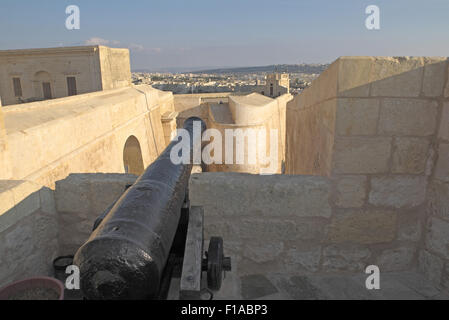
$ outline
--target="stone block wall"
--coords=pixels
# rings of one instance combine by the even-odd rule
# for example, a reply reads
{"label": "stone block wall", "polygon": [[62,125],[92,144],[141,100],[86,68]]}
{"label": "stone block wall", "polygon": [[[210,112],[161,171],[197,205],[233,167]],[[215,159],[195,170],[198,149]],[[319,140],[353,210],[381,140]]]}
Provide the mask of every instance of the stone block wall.
{"label": "stone block wall", "polygon": [[199,117],[207,122],[209,113],[209,105],[215,103],[224,102],[224,103],[228,102],[228,96],[234,93],[232,92],[224,92],[222,93],[212,93],[190,94],[174,94],[174,110],[180,114],[177,117],[177,127],[182,129],[184,121],[190,117],[195,116]]}
{"label": "stone block wall", "polygon": [[140,85],[130,87],[19,105],[2,108],[6,132],[6,139],[9,151],[4,162],[11,167],[10,171],[0,166],[0,179],[30,180],[53,189],[55,181],[63,179],[70,173],[86,173],[90,172],[125,173],[123,157],[125,144],[130,136],[136,137],[140,145],[144,167],[152,163],[166,146],[162,121],[162,115],[174,107],[172,93],[162,92],[147,85]]}
{"label": "stone block wall", "polygon": [[449,94],[447,58],[405,57],[394,58],[380,57],[342,57],[336,61],[308,88],[288,105],[287,113],[286,172],[290,174],[308,174],[329,176],[332,184],[330,201],[333,208],[328,237],[338,243],[364,242],[369,245],[383,250],[374,261],[385,271],[417,266],[438,284],[448,283],[449,226],[447,216],[449,195],[448,190],[449,165],[448,100]]}
{"label": "stone block wall", "polygon": [[[273,99],[254,93],[247,95],[231,95],[221,96],[217,93],[213,95],[207,94],[199,98],[197,94],[192,97],[184,97],[187,95],[175,95],[175,110],[181,110],[177,120],[179,129],[188,117],[196,116],[204,120],[208,129],[218,131],[222,138],[221,163],[215,162],[207,165],[207,171],[216,172],[242,172],[258,174],[275,173],[282,173],[283,169],[285,150],[285,132],[286,104],[293,98],[289,93]],[[258,141],[257,134],[258,130],[265,130],[266,140],[260,144],[264,146],[264,150],[255,142],[248,142],[253,133],[257,133],[255,137]],[[231,164],[226,163],[227,151],[225,147],[228,141],[233,141],[232,155],[235,161]],[[205,147],[210,154],[216,154],[217,148],[211,148],[215,138],[215,134],[208,137],[204,144],[210,147]],[[237,160],[237,150],[242,150],[243,155],[242,159]],[[265,154],[267,159],[261,159],[260,154]],[[228,139],[232,133],[236,134],[234,138]],[[226,98],[227,103],[219,103]],[[195,104],[201,102],[200,106]]]}
{"label": "stone block wall", "polygon": [[331,168],[332,152],[334,141],[335,129],[337,77],[339,65],[338,60],[332,64],[313,82],[313,86],[307,89],[292,100],[287,103],[286,114],[285,168],[285,174],[292,174],[329,175]]}
{"label": "stone block wall", "polygon": [[[444,206],[439,199],[448,199],[449,193],[444,189],[448,174],[449,153],[445,152],[444,128],[448,119],[444,120],[446,100],[444,90],[447,85],[448,63],[446,58],[366,58],[369,71],[368,83],[337,94],[336,134],[335,138],[331,175],[337,186],[335,204],[346,212],[351,208],[376,208],[389,211],[397,220],[398,237],[395,242],[400,251],[391,252],[390,259],[397,262],[409,260],[409,266],[418,265],[420,270],[436,283],[445,283],[448,251],[443,247],[449,245],[449,224],[441,216]],[[361,190],[359,203],[355,192],[356,183],[342,187],[351,175],[363,181],[356,190]],[[345,68],[350,64],[360,64],[350,60],[342,62],[340,79],[347,72]],[[408,232],[406,238],[400,237],[402,232]]]}
{"label": "stone block wall", "polygon": [[[67,77],[72,76],[76,78],[76,84],[77,94],[82,94],[102,90],[102,72],[98,55],[98,46],[79,46],[77,47],[68,47],[33,49],[5,50],[0,52],[0,96],[2,96],[4,106],[17,104],[30,99],[44,99],[41,81],[45,80],[51,83],[51,92],[53,98],[68,97]],[[16,98],[13,88],[13,77],[19,77],[21,85],[22,93],[21,99]],[[128,84],[130,81],[131,75],[129,74]],[[129,69],[129,57],[128,59],[128,71]]]}
{"label": "stone block wall", "polygon": [[52,274],[52,260],[57,257],[59,248],[57,215],[54,202],[53,191],[47,188],[42,188],[38,185],[28,181],[12,180],[0,180],[0,187],[0,233],[0,287],[14,281],[33,276]]}
{"label": "stone block wall", "polygon": [[[238,172],[258,174],[264,174],[281,173],[284,159],[284,141],[282,135],[284,128],[281,121],[283,117],[285,121],[285,101],[277,101],[285,96],[281,97],[273,101],[270,105],[264,120],[258,123],[250,124],[244,124],[224,123],[220,122],[214,110],[218,111],[223,108],[227,108],[227,105],[214,105],[210,106],[209,113],[207,120],[207,128],[217,130],[221,134],[222,152],[221,164],[215,163],[207,165],[207,171],[214,172]],[[229,134],[227,130],[236,134],[240,133],[244,138],[237,137],[233,138],[232,153],[235,162],[231,164],[226,164],[226,159],[228,150],[225,148]],[[265,130],[265,141],[262,141],[263,148],[261,152],[260,142],[256,132]],[[237,161],[237,155],[240,147],[243,152],[243,158],[239,164]],[[254,133],[253,139],[257,139],[257,144],[249,138]],[[266,159],[260,158],[259,154],[264,154]],[[273,140],[271,130],[275,130],[273,133]]]}
{"label": "stone block wall", "polygon": [[207,240],[212,236],[222,236],[224,240],[225,254],[231,256],[234,270],[239,274],[247,274],[255,270],[259,273],[270,272],[282,272],[318,271],[321,267],[322,244],[325,240],[325,229],[331,215],[331,208],[328,201],[330,190],[329,180],[321,177],[303,176],[286,176],[280,175],[264,176],[239,173],[201,173],[192,175],[189,187],[189,195],[192,207],[198,205],[204,207],[205,221],[205,239]]}
{"label": "stone block wall", "polygon": [[6,134],[6,132],[4,120],[4,116],[2,110],[2,105],[1,96],[0,98],[0,167],[1,167],[5,177],[10,177],[11,175],[11,170],[9,161],[9,149]]}
{"label": "stone block wall", "polygon": [[131,84],[130,55],[128,49],[120,48],[111,48],[104,46],[98,46],[99,63],[100,65],[102,84],[102,90],[105,90],[130,86]]}
{"label": "stone block wall", "polygon": [[[239,274],[248,274],[256,271],[262,273],[287,273],[291,274],[347,272],[363,272],[366,266],[372,264],[378,265],[382,271],[392,271],[407,270],[416,265],[417,253],[417,245],[422,235],[421,224],[422,217],[419,210],[405,213],[386,208],[368,206],[363,208],[343,209],[335,205],[336,193],[336,184],[334,180],[325,177],[293,175],[279,175],[265,176],[235,173],[202,173],[191,176],[189,189],[191,205],[200,205],[204,207],[205,215],[205,235],[207,239],[214,235],[223,236],[225,243],[225,253],[233,258],[235,268]],[[360,196],[359,186],[367,182],[362,178],[349,176],[340,187],[352,187],[356,198]],[[362,200],[339,198],[343,203]]]}
{"label": "stone block wall", "polygon": [[[203,205],[205,210],[205,236],[220,235],[225,238],[225,250],[233,259],[238,274],[260,273],[361,272],[367,264],[377,264],[382,271],[408,270],[416,267],[436,284],[449,288],[449,107],[448,61],[442,58],[390,58],[356,57],[339,59],[308,89],[294,99],[287,107],[286,152],[286,175],[263,176],[233,173],[204,173],[192,175],[190,183],[191,205]],[[134,181],[135,177],[124,175],[85,174],[73,175],[62,181],[56,173],[50,177],[57,181],[55,192],[29,181],[0,180],[0,285],[23,277],[51,272],[51,261],[56,255],[73,253],[87,238],[97,216],[122,193],[126,184]],[[111,110],[111,121],[120,123],[121,114],[127,114],[129,110],[119,97]],[[160,119],[160,113],[156,115],[150,122]],[[132,97],[136,94],[122,92]]]}
{"label": "stone block wall", "polygon": [[[447,281],[448,215],[448,136],[447,129],[448,63],[446,58],[412,58],[342,57],[335,62],[307,89],[288,103],[286,121],[286,173],[292,175],[264,177],[243,175],[203,173],[192,177],[190,188],[192,204],[205,206],[207,235],[223,234],[228,243],[227,250],[236,257],[239,273],[248,273],[255,269],[270,272],[360,272],[368,264],[378,265],[381,271],[396,271],[416,268],[439,271],[437,278],[441,282]],[[309,188],[319,184],[323,194],[318,198],[311,196]],[[305,203],[314,209],[304,209]],[[436,273],[427,271],[428,276]]]}
{"label": "stone block wall", "polygon": [[438,134],[433,142],[435,163],[432,169],[432,174],[429,184],[427,210],[427,218],[425,228],[425,237],[424,242],[419,252],[419,269],[435,284],[443,287],[449,290],[449,84],[446,84],[446,88],[444,93],[444,97],[440,103],[441,107],[438,114],[439,124]]}
{"label": "stone block wall", "polygon": [[53,276],[54,272],[52,264],[53,259],[62,255],[74,254],[79,247],[86,241],[90,234],[95,220],[105,209],[122,195],[126,185],[134,183],[137,177],[129,174],[73,174],[65,179],[57,182],[55,191],[28,181],[0,180],[0,236],[0,287],[9,283],[29,277],[46,275]]}
{"label": "stone block wall", "polygon": [[297,174],[329,175],[338,174],[423,174],[430,151],[430,144],[436,133],[437,122],[442,106],[443,91],[446,79],[447,58],[415,58],[343,57],[333,63],[312,85],[288,104],[287,111],[286,174]]}
{"label": "stone block wall", "polygon": [[91,174],[71,174],[65,179],[56,182],[55,197],[56,208],[58,212],[60,255],[74,254],[79,247],[87,240],[91,233],[95,220],[113,203],[124,193],[126,185],[134,183],[137,177],[131,174],[108,174],[95,173]]}
{"label": "stone block wall", "polygon": [[[130,87],[1,108],[0,117],[0,285],[29,276],[52,274],[52,260],[60,254],[73,254],[89,235],[96,217],[123,192],[126,183],[135,179],[123,174],[125,181],[120,180],[122,175],[103,174],[65,177],[72,173],[101,172],[124,172],[124,155],[126,142],[132,135],[139,141],[144,166],[148,166],[166,147],[166,138],[175,125],[173,120],[167,128],[163,127],[162,114],[174,109],[172,93],[158,91],[146,85]],[[61,186],[53,191],[56,181]],[[56,211],[55,192],[57,205],[61,211]]]}
{"label": "stone block wall", "polygon": [[[287,104],[286,121],[285,163],[285,174],[294,174],[328,175],[331,170],[332,151],[334,142],[334,135],[336,99],[331,99],[316,104],[313,108],[309,107],[291,108],[289,103]],[[292,101],[302,101],[296,98]]]}

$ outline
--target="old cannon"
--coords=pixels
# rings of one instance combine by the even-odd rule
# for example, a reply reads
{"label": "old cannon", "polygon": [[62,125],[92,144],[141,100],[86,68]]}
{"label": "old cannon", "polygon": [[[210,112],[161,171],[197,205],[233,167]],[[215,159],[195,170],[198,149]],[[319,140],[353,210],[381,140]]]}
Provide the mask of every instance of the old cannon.
{"label": "old cannon", "polygon": [[230,259],[223,256],[223,246],[222,239],[218,237],[211,237],[208,251],[203,254],[203,215],[201,207],[190,207],[188,197],[188,183],[192,168],[194,149],[198,148],[201,153],[201,140],[195,144],[194,136],[199,133],[200,137],[205,128],[204,121],[193,116],[185,121],[184,128],[189,134],[189,162],[176,164],[170,158],[170,153],[179,141],[175,138],[160,155],[111,207],[106,210],[95,222],[94,229],[88,240],[79,248],[74,257],[74,264],[80,268],[81,289],[85,299],[166,299],[172,278],[177,276],[181,277],[179,295],[181,299],[200,299],[202,290],[201,281],[203,271],[207,271],[207,282],[209,289],[218,290],[221,285],[222,273],[231,268]]}

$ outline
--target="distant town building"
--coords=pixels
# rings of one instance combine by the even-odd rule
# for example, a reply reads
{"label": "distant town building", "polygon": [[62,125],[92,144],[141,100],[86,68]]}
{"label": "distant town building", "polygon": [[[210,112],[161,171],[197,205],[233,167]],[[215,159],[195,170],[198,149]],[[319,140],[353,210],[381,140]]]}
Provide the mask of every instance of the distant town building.
{"label": "distant town building", "polygon": [[277,97],[287,93],[289,93],[289,75],[286,73],[275,73],[271,74],[266,75],[266,82],[265,87],[262,89],[261,93],[266,96],[273,97]]}
{"label": "distant town building", "polygon": [[80,47],[70,47],[35,49],[7,50],[0,51],[0,95],[3,105],[8,105],[57,98],[91,92],[128,86],[131,84],[129,49],[119,49],[102,46],[82,46]]}

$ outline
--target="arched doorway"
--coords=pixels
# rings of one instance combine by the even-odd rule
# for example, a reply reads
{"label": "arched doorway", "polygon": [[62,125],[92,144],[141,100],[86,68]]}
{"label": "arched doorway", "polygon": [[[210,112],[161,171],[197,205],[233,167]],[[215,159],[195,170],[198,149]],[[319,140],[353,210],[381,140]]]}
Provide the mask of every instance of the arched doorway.
{"label": "arched doorway", "polygon": [[140,145],[138,139],[134,136],[130,136],[127,140],[124,147],[123,155],[123,159],[125,172],[133,174],[138,175],[142,174],[144,170],[144,166],[143,161]]}
{"label": "arched doorway", "polygon": [[33,82],[34,84],[34,93],[36,98],[41,99],[49,99],[53,98],[54,94],[53,95],[52,82],[51,77],[49,73],[44,71],[38,71],[34,76]]}

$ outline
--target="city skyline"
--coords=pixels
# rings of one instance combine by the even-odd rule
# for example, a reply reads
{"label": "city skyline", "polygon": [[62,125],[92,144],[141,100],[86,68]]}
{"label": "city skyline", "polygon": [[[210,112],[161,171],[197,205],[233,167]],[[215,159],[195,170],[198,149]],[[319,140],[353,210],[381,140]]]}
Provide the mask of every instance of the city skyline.
{"label": "city skyline", "polygon": [[[4,0],[1,5],[0,16],[0,30],[7,30],[0,39],[0,50],[12,49],[69,46],[100,44],[112,47],[125,47],[130,49],[132,69],[174,69],[195,70],[214,67],[234,67],[278,64],[329,63],[341,56],[352,55],[401,56],[448,56],[449,49],[448,34],[449,22],[446,18],[449,7],[449,2],[442,0],[433,0],[424,4],[413,0],[380,1],[350,0],[342,2],[328,1],[228,1],[224,3],[215,1],[200,1],[190,2],[174,0],[169,2],[153,1],[135,1],[131,4],[123,2],[89,1],[48,1],[42,2]],[[80,8],[81,26],[79,30],[67,30],[65,26],[66,15],[65,8],[70,5],[76,5]],[[380,30],[368,30],[365,26],[365,7],[376,4],[380,9]]]}

